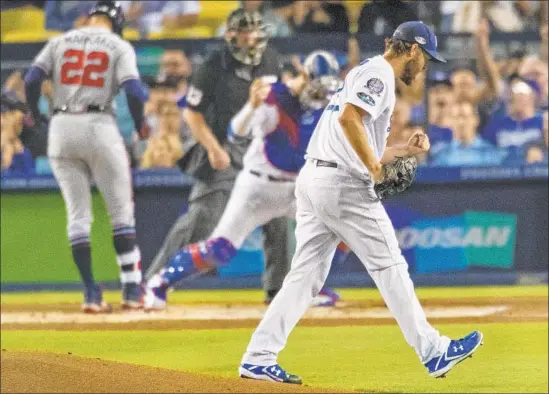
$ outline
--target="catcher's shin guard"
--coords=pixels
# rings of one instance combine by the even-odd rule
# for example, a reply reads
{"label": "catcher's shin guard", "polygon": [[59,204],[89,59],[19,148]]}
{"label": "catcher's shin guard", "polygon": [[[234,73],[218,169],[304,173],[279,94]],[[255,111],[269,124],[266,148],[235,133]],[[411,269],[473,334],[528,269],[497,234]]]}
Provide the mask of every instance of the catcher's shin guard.
{"label": "catcher's shin guard", "polygon": [[165,287],[170,287],[181,280],[195,274],[207,272],[215,268],[220,265],[227,264],[236,254],[236,250],[230,241],[224,238],[215,238],[209,240],[189,245],[176,253],[162,272],[162,281]]}

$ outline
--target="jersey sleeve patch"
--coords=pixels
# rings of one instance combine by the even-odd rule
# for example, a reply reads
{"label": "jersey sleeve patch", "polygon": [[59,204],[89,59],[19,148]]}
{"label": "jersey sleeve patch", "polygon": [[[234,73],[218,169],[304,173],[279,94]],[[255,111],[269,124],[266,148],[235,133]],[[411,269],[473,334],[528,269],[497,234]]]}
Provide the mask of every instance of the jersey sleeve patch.
{"label": "jersey sleeve patch", "polygon": [[367,82],[365,86],[371,94],[375,95],[379,97],[383,91],[384,89],[384,85],[382,81],[380,79],[376,78],[370,78]]}
{"label": "jersey sleeve patch", "polygon": [[363,92],[357,92],[357,97],[361,100],[367,104],[371,106],[375,106],[375,100],[369,95]]}
{"label": "jersey sleeve patch", "polygon": [[191,85],[187,94],[187,100],[186,98],[187,103],[191,105],[192,106],[197,106],[201,103],[203,95],[203,91],[192,85]]}

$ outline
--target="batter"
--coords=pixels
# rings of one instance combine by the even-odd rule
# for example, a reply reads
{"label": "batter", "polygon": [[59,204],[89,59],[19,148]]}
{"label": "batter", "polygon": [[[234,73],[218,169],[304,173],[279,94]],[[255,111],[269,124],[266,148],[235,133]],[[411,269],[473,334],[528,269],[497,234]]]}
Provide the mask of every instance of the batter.
{"label": "batter", "polygon": [[120,272],[122,287],[122,309],[138,309],[143,307],[143,299],[140,251],[136,241],[131,169],[124,142],[112,113],[112,102],[120,87],[125,90],[136,129],[145,137],[148,129],[143,120],[143,105],[148,98],[140,83],[135,51],[132,46],[121,38],[124,21],[122,10],[116,2],[100,0],[91,12],[88,26],[70,31],[49,41],[37,56],[25,79],[27,100],[35,117],[39,116],[38,101],[42,81],[49,77],[53,83],[53,116],[49,125],[48,148],[49,161],[65,202],[68,222],[67,229],[74,259],[85,287],[83,311],[89,313],[110,312],[111,307],[103,301],[101,290],[94,280],[91,265],[90,233],[92,220],[90,187],[93,180],[105,200],[113,229],[113,240]]}
{"label": "batter", "polygon": [[[337,88],[339,67],[335,56],[323,51],[317,51],[308,56],[304,63],[304,72],[286,83],[270,81],[265,77],[257,80],[252,84],[248,102],[231,120],[228,132],[231,139],[253,138],[244,158],[244,167],[238,176],[225,211],[209,239],[183,248],[173,257],[167,267],[149,281],[146,302],[146,309],[163,309],[166,304],[166,290],[179,281],[199,272],[205,272],[230,261],[250,233],[259,226],[276,217],[295,217],[295,177],[305,162],[304,153],[315,126],[322,115],[324,107]],[[325,287],[312,304],[316,306],[332,306],[339,299],[338,295]]]}
{"label": "batter", "polygon": [[[406,146],[385,147],[395,103],[395,77],[410,86],[415,77],[426,68],[429,60],[444,61],[437,53],[436,37],[429,27],[420,22],[406,22],[398,27],[392,38],[387,40],[385,54],[366,60],[349,72],[343,84],[327,106],[314,132],[307,149],[307,162],[298,177],[296,187],[297,206],[296,249],[291,268],[280,291],[274,299],[252,337],[239,368],[239,375],[244,378],[287,383],[301,384],[301,378],[286,371],[277,364],[278,353],[285,347],[289,335],[323,285],[328,274],[335,246],[343,240],[363,263],[379,290],[388,308],[394,316],[408,344],[412,346],[432,377],[442,377],[453,367],[471,355],[482,342],[482,334],[476,331],[459,340],[452,340],[442,335],[429,324],[417,298],[391,222],[373,189],[374,183],[383,181],[385,164],[397,157],[416,154],[414,147],[421,146],[425,136],[414,134]],[[321,366],[329,371],[329,366],[325,363]]]}

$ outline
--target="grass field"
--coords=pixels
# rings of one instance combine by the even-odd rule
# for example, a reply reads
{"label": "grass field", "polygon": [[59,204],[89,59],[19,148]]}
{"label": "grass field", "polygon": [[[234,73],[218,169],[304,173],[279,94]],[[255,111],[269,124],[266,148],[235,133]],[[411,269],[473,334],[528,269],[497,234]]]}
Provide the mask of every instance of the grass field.
{"label": "grass field", "polygon": [[[446,379],[434,379],[429,377],[413,351],[406,343],[396,324],[348,325],[344,320],[338,327],[312,327],[298,326],[291,335],[287,348],[280,354],[279,362],[288,370],[302,376],[307,385],[319,387],[333,387],[350,391],[375,392],[548,392],[548,322],[485,323],[479,318],[472,322],[434,325],[445,335],[457,338],[475,329],[481,330],[485,336],[484,344],[475,355],[451,372]],[[227,329],[171,330],[46,330],[2,330],[1,347],[9,351],[22,350],[36,350],[76,355],[226,377],[235,377],[238,364],[254,328],[232,328]],[[441,298],[463,300],[474,298],[495,299],[503,297],[547,297],[548,286],[526,287],[431,288],[417,289],[421,300]],[[260,291],[180,291],[172,294],[171,301],[188,305],[207,303],[241,303],[262,300]],[[75,303],[80,301],[80,293],[40,293],[36,294],[2,294],[2,306]],[[341,292],[346,301],[380,299],[376,289],[348,289]],[[118,293],[106,293],[106,299],[118,301]]]}

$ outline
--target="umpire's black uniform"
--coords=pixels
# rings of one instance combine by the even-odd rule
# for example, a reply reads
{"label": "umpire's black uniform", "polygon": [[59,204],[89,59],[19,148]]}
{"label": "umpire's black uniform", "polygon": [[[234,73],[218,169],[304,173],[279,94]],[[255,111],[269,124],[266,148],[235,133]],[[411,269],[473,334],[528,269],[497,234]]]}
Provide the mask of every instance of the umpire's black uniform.
{"label": "umpire's black uniform", "polygon": [[[228,144],[227,139],[227,130],[230,120],[243,106],[247,100],[251,83],[256,77],[279,74],[278,53],[271,48],[266,48],[258,66],[244,65],[233,57],[227,44],[211,55],[193,76],[187,96],[187,107],[202,114],[218,140],[227,150],[231,158],[231,167],[225,170],[214,170],[209,163],[206,149],[198,143],[188,150],[178,165],[186,172],[198,179],[190,195],[188,213],[176,221],[146,274],[147,280],[167,264],[175,252],[185,245],[203,240],[210,236],[218,222],[226,206],[237,174],[242,168],[242,158],[249,144]],[[278,218],[263,226],[266,261],[265,274],[263,280],[265,290],[269,298],[280,288],[289,268],[289,260],[287,254],[287,218]]]}

